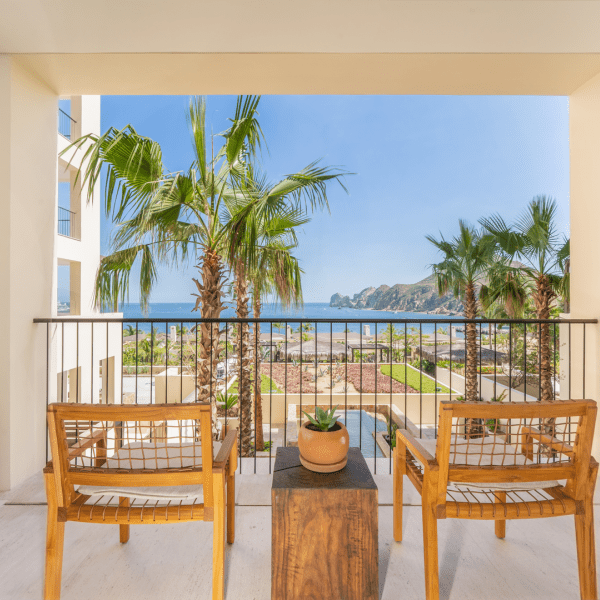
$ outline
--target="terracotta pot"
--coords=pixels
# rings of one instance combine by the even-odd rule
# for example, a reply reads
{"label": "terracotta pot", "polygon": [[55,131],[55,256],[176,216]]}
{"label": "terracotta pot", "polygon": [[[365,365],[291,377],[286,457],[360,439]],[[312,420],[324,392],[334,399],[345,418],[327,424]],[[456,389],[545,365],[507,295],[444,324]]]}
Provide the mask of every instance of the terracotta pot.
{"label": "terracotta pot", "polygon": [[346,466],[349,447],[349,435],[347,429],[341,422],[337,424],[341,427],[334,431],[315,431],[308,428],[308,421],[301,426],[298,437],[298,445],[300,453],[300,461],[308,469],[316,472],[327,473],[338,471]]}

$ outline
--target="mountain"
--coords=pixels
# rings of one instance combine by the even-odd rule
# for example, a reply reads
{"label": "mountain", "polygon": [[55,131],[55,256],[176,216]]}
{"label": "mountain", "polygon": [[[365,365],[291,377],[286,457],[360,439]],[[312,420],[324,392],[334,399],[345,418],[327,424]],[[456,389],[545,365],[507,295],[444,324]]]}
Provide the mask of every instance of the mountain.
{"label": "mountain", "polygon": [[438,295],[434,275],[430,276],[415,284],[397,284],[391,287],[383,284],[377,288],[369,287],[356,294],[351,298],[337,293],[332,296],[330,302],[330,307],[347,307],[351,308],[409,312],[423,312],[437,314],[453,315],[462,314],[463,308],[462,302],[449,293],[441,297]]}

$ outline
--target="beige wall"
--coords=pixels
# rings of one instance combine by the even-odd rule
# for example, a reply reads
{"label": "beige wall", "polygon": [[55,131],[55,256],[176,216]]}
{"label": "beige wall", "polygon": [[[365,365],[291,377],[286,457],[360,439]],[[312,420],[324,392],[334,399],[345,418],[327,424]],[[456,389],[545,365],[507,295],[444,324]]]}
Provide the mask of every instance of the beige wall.
{"label": "beige wall", "polygon": [[46,328],[33,325],[33,317],[49,316],[53,308],[54,238],[57,225],[54,199],[57,192],[57,96],[40,80],[25,71],[10,58],[0,56],[0,140],[1,172],[0,183],[1,241],[2,253],[0,257],[0,331],[0,357],[0,489],[8,489],[39,469],[45,460]]}
{"label": "beige wall", "polygon": [[[569,99],[570,129],[571,186],[571,318],[600,318],[600,74],[573,93]],[[598,326],[587,325],[586,330],[586,382],[585,397],[599,400],[600,382],[600,363]],[[580,332],[573,341],[573,369],[583,371],[582,330],[577,327]],[[597,426],[593,451],[596,457],[600,457],[600,426]],[[583,397],[583,390],[572,377],[572,397]]]}

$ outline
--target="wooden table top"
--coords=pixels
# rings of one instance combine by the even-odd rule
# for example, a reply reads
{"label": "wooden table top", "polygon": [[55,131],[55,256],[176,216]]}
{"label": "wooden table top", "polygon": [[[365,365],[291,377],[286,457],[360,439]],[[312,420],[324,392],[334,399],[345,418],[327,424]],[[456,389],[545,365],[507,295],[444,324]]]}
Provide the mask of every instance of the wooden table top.
{"label": "wooden table top", "polygon": [[349,449],[347,465],[340,471],[333,473],[317,473],[309,470],[302,466],[299,459],[299,449],[295,447],[281,447],[277,449],[273,475],[272,489],[292,488],[297,489],[333,489],[346,490],[351,489],[378,490],[373,477],[359,448],[353,447]]}

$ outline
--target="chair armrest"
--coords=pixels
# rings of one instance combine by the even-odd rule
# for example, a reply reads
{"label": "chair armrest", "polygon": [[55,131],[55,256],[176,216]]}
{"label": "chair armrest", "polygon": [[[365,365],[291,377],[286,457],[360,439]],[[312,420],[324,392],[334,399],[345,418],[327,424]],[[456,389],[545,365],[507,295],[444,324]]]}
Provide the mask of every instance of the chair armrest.
{"label": "chair armrest", "polygon": [[223,443],[220,448],[218,453],[214,459],[213,464],[213,469],[218,468],[225,467],[230,457],[232,449],[234,448],[237,438],[237,429],[234,429],[228,432]]}
{"label": "chair armrest", "polygon": [[570,445],[562,441],[557,438],[541,432],[538,428],[525,426],[527,427],[522,427],[521,432],[523,436],[522,448],[522,452],[527,458],[532,459],[531,455],[533,451],[532,444],[527,440],[534,439],[538,440],[540,444],[543,444],[551,448],[557,452],[573,458],[574,454],[574,448]]}
{"label": "chair armrest", "polygon": [[87,449],[93,446],[99,442],[104,441],[106,434],[108,430],[101,429],[89,436],[81,437],[79,441],[72,445],[69,449],[69,459],[82,455]]}
{"label": "chair armrest", "polygon": [[405,430],[397,430],[396,434],[397,436],[397,444],[399,442],[405,445],[409,451],[418,461],[422,463],[425,469],[438,469],[438,464],[436,458],[429,453],[420,443],[417,439]]}

